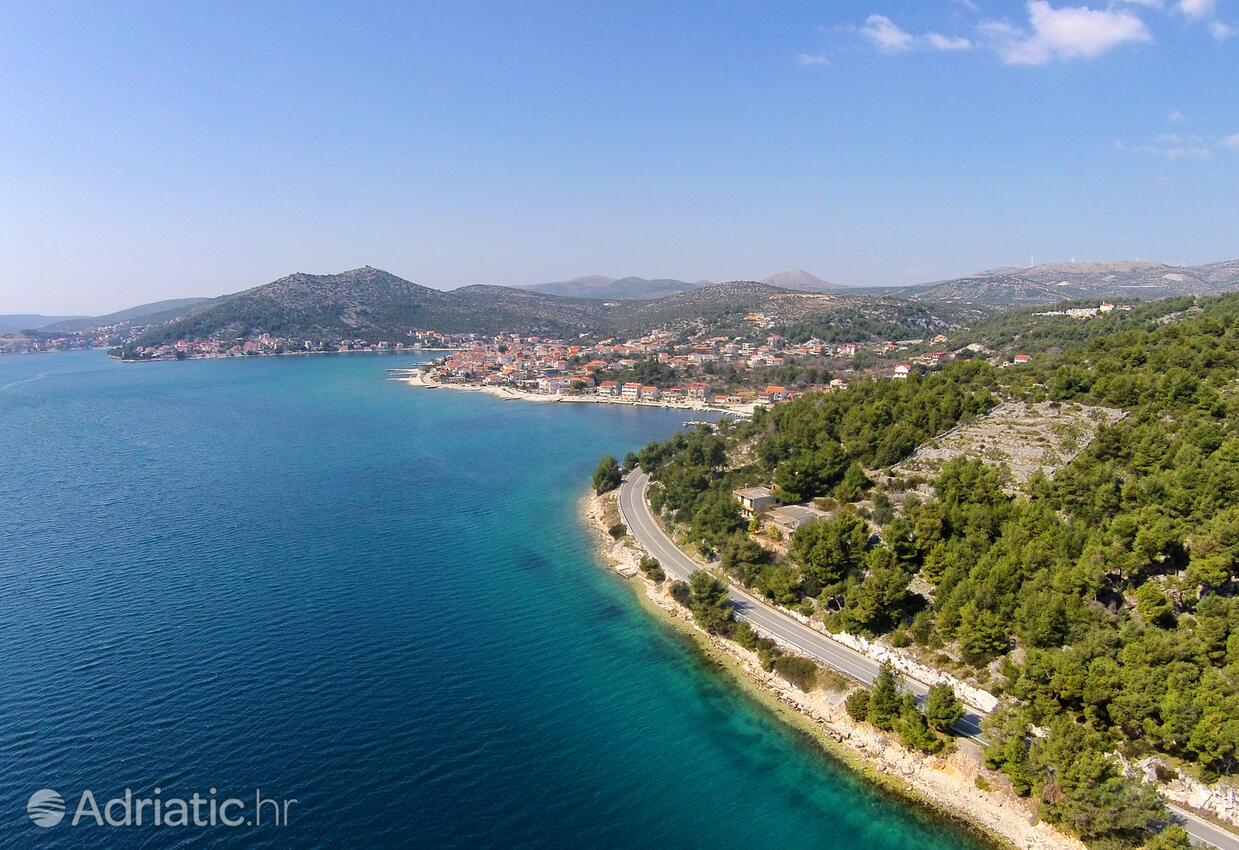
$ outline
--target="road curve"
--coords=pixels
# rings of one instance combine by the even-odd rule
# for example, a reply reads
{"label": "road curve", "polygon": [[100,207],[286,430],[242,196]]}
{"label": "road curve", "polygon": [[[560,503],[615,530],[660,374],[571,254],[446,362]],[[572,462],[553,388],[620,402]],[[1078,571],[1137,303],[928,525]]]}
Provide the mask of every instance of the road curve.
{"label": "road curve", "polygon": [[[871,684],[878,672],[879,664],[861,653],[835,641],[776,609],[759,598],[733,586],[729,591],[730,601],[738,616],[763,632],[807,655],[865,684]],[[650,510],[647,498],[649,479],[644,471],[636,468],[626,476],[620,488],[618,501],[621,517],[632,535],[650,556],[657,559],[667,574],[676,579],[687,581],[701,566],[677,546],[658,524]],[[1197,842],[1224,850],[1239,850],[1239,836],[1177,807],[1171,806],[1189,833]],[[965,715],[952,729],[962,735],[984,744],[980,724],[985,712],[969,705]],[[921,700],[929,689],[925,684],[905,677],[906,687]]]}

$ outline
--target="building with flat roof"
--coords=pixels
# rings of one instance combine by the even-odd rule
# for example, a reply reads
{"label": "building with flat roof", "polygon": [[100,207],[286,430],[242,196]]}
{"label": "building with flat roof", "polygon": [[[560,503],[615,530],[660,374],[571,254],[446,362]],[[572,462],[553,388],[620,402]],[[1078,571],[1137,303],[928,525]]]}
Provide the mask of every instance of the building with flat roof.
{"label": "building with flat roof", "polygon": [[777,505],[778,501],[773,495],[770,488],[761,486],[737,489],[732,493],[740,504],[742,513],[748,518],[760,514]]}
{"label": "building with flat roof", "polygon": [[829,517],[828,513],[814,507],[806,505],[788,505],[770,509],[765,513],[763,518],[767,524],[776,527],[786,536],[792,535],[797,529],[810,522]]}

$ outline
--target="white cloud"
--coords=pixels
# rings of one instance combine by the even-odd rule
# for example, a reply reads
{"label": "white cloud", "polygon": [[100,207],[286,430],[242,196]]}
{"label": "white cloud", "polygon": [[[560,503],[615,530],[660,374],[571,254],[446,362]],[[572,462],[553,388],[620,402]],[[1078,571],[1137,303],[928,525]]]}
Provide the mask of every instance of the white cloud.
{"label": "white cloud", "polygon": [[1216,151],[1228,150],[1239,153],[1239,133],[1221,137],[1211,135],[1205,136],[1194,134],[1164,133],[1152,138],[1149,142],[1130,148],[1120,140],[1114,142],[1113,147],[1116,151],[1130,150],[1133,154],[1156,157],[1171,160],[1210,160]]}
{"label": "white cloud", "polygon": [[857,31],[879,51],[886,53],[898,53],[920,48],[925,48],[940,51],[960,51],[972,49],[973,44],[968,38],[944,35],[936,32],[929,32],[922,35],[915,35],[902,29],[889,18],[879,14],[871,14]]}
{"label": "white cloud", "polygon": [[884,52],[899,52],[909,50],[913,47],[916,40],[914,36],[898,27],[890,18],[879,14],[871,14],[860,28],[858,32],[878,49]]}
{"label": "white cloud", "polygon": [[935,32],[928,32],[923,37],[924,42],[933,49],[943,51],[955,51],[968,50],[972,48],[972,43],[969,39],[962,37],[955,37],[943,35]]}
{"label": "white cloud", "polygon": [[1216,0],[1178,0],[1176,7],[1180,12],[1187,16],[1196,18],[1203,17],[1213,14],[1216,6]]}
{"label": "white cloud", "polygon": [[1120,0],[1124,3],[1141,6],[1147,8],[1159,9],[1164,8],[1164,4],[1163,0]]}
{"label": "white cloud", "polygon": [[1021,30],[1003,22],[982,22],[981,31],[1005,63],[1012,64],[1043,64],[1056,59],[1095,58],[1124,43],[1147,42],[1152,39],[1142,20],[1134,14],[1120,8],[1093,9],[1085,6],[1054,7],[1046,0],[1030,0],[1028,7],[1030,31]]}
{"label": "white cloud", "polygon": [[1203,160],[1211,158],[1211,151],[1208,147],[1198,144],[1149,144],[1136,147],[1132,150],[1138,154],[1162,157],[1171,160]]}
{"label": "white cloud", "polygon": [[1212,37],[1219,41],[1225,40],[1235,35],[1237,31],[1232,26],[1220,21],[1212,21],[1209,26],[1209,30]]}
{"label": "white cloud", "polygon": [[1172,123],[1181,123],[1186,118],[1180,111],[1174,110],[1169,113],[1166,120]]}
{"label": "white cloud", "polygon": [[796,55],[796,62],[801,65],[806,66],[812,66],[829,64],[831,59],[824,53],[802,53]]}

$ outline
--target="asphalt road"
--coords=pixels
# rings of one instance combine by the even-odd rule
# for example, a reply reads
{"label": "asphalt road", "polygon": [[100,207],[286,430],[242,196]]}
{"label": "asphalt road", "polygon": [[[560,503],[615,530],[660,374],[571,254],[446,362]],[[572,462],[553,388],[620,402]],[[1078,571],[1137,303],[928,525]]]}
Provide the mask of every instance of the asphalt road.
{"label": "asphalt road", "polygon": [[[740,619],[744,619],[763,632],[807,655],[865,684],[871,684],[878,672],[880,664],[860,653],[831,639],[776,609],[753,595],[733,587],[729,591],[731,603]],[[676,579],[687,581],[700,565],[679,549],[657,523],[650,510],[646,496],[649,484],[648,476],[639,468],[628,474],[620,488],[619,505],[622,518],[633,536],[650,555],[658,560],[667,574]],[[1199,842],[1224,850],[1239,850],[1239,836],[1176,807],[1172,807],[1191,836]],[[969,705],[965,715],[953,729],[958,733],[984,744],[980,724],[985,712]],[[906,687],[920,699],[929,691],[925,684],[905,677]]]}

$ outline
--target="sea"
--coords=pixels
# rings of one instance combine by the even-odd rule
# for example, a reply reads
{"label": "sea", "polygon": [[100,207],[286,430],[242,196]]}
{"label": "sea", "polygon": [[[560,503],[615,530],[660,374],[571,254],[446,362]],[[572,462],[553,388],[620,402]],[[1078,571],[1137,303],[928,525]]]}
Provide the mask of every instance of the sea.
{"label": "sea", "polygon": [[681,429],[685,412],[601,405],[528,403],[473,393],[420,389],[387,379],[387,369],[416,363],[412,356],[354,354],[123,364],[91,351],[0,357],[0,848],[58,847],[397,848],[403,847],[836,848],[843,850],[930,850],[983,847],[975,838],[870,785],[735,687],[686,640],[643,611],[630,587],[601,563],[577,508],[600,456],[624,454]]}

